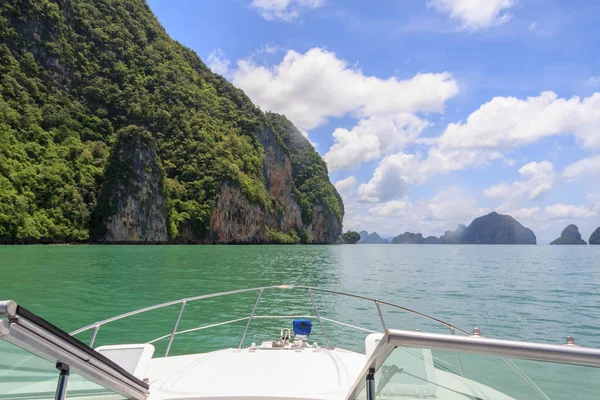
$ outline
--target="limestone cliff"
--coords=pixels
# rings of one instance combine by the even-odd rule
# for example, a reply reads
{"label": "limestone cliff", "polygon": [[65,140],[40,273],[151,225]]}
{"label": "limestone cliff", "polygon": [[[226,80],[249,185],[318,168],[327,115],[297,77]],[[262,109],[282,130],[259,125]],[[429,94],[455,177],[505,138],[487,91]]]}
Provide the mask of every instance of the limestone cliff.
{"label": "limestone cliff", "polygon": [[553,245],[586,245],[587,243],[582,238],[577,226],[573,224],[570,224],[562,231],[560,237],[556,239],[549,244]]}
{"label": "limestone cliff", "polygon": [[108,243],[123,242],[145,243],[150,242],[164,242],[168,241],[167,224],[167,212],[166,199],[164,191],[163,175],[156,152],[156,142],[148,132],[141,128],[130,126],[118,132],[117,141],[114,146],[106,168],[105,180],[94,215],[97,222],[93,235],[95,240]]}

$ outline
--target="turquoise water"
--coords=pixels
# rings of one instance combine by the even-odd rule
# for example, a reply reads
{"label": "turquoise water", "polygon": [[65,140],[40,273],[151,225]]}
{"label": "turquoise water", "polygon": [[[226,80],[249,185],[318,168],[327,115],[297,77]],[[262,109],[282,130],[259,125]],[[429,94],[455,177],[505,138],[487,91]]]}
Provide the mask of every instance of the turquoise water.
{"label": "turquoise water", "polygon": [[[0,297],[12,299],[69,331],[97,320],[153,304],[214,292],[283,284],[307,285],[346,291],[396,303],[441,318],[469,331],[477,325],[486,336],[563,343],[567,335],[573,335],[579,344],[600,347],[600,246],[481,246],[342,245],[334,246],[0,246]],[[370,304],[329,296],[325,300],[335,315],[352,319],[363,312],[356,311],[352,306],[372,308]],[[246,305],[233,302],[246,312],[253,307],[253,295],[245,297]],[[263,299],[265,308],[269,300],[266,294]],[[374,324],[378,322],[377,314],[373,312]],[[298,293],[303,299],[307,299],[305,293]]]}
{"label": "turquoise water", "polygon": [[[573,335],[579,345],[600,347],[600,246],[497,246],[342,245],[334,246],[0,246],[0,298],[13,300],[67,331],[122,313],[158,303],[215,292],[283,284],[307,285],[350,292],[391,302],[440,318],[468,331],[477,325],[484,336],[563,344],[567,335]],[[181,306],[175,305],[108,325],[100,329],[95,345],[119,342],[144,342],[170,333]],[[185,308],[179,331],[247,316],[256,300],[256,292],[189,303]],[[365,301],[315,293],[315,301],[322,316],[376,330],[382,328],[375,306]],[[177,336],[170,354],[205,351],[238,344],[247,321]],[[257,306],[256,315],[315,315],[305,290],[266,290]],[[388,327],[425,330],[446,333],[448,329],[418,317],[388,308],[383,308]],[[324,329],[333,345],[361,351],[365,333],[326,323]],[[290,320],[254,320],[244,344],[277,338],[280,328],[290,326]],[[324,338],[317,324],[313,338],[323,344]],[[167,339],[155,343],[159,355],[165,350]],[[89,332],[79,336],[83,340],[89,339]]]}

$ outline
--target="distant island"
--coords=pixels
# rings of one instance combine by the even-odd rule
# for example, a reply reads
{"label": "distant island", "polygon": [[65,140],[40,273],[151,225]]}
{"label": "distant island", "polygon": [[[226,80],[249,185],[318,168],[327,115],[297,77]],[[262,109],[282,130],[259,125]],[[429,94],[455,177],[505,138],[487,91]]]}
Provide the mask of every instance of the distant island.
{"label": "distant island", "polygon": [[392,244],[440,244],[440,239],[434,236],[425,237],[420,233],[416,233],[406,232],[397,236],[392,239]]}
{"label": "distant island", "polygon": [[[494,211],[486,215],[476,218],[467,226],[460,224],[453,230],[447,230],[441,237],[431,236],[424,237],[422,233],[405,232],[392,238],[391,244],[528,244],[533,245],[537,244],[537,238],[533,231],[520,223],[510,215],[501,215]],[[389,240],[383,238],[376,232],[371,233],[364,230],[359,232],[349,231],[343,235],[343,243],[352,244],[390,244]],[[561,233],[560,237],[552,241],[550,245],[587,245],[586,241],[582,239],[578,226],[570,223]],[[589,245],[600,245],[600,226],[591,235],[589,239]]]}
{"label": "distant island", "polygon": [[591,235],[588,241],[589,244],[592,245],[600,245],[600,227],[598,227]]}
{"label": "distant island", "polygon": [[[537,244],[537,240],[535,235],[531,229],[525,227],[517,221],[512,216],[499,214],[496,212],[492,212],[488,214],[474,219],[468,227],[461,224],[454,230],[448,230],[440,237],[431,236],[425,237],[420,233],[416,233],[406,232],[392,238],[392,244]],[[367,231],[360,231],[361,239],[358,243],[384,243],[388,242],[375,233],[369,235]],[[599,242],[600,240],[600,227],[597,234]]]}
{"label": "distant island", "polygon": [[376,232],[369,234],[367,231],[363,230],[359,232],[360,236],[360,240],[357,244],[389,244],[390,242],[386,239],[381,238],[381,236]]}
{"label": "distant island", "polygon": [[570,224],[562,231],[560,237],[551,242],[550,245],[587,245],[586,241],[582,239],[581,235],[577,226],[573,224]]}
{"label": "distant island", "polygon": [[344,233],[343,233],[341,237],[342,239],[342,243],[347,244],[355,244],[361,239],[361,235],[358,232],[354,231],[348,231]]}

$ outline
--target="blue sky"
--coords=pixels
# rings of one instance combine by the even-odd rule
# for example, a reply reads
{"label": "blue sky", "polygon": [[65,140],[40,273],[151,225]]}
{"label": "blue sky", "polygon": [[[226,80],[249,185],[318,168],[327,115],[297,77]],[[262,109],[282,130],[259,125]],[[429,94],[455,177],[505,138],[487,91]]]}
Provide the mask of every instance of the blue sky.
{"label": "blue sky", "polygon": [[245,91],[262,109],[284,113],[305,133],[329,165],[331,179],[342,195],[346,206],[345,229],[376,231],[388,237],[408,230],[436,236],[491,210],[510,214],[535,231],[541,244],[555,238],[568,223],[578,224],[585,240],[600,223],[600,187],[594,178],[600,167],[600,50],[599,37],[600,5],[597,1],[517,0],[208,0],[149,1],[150,6],[171,37],[194,50],[214,70]]}

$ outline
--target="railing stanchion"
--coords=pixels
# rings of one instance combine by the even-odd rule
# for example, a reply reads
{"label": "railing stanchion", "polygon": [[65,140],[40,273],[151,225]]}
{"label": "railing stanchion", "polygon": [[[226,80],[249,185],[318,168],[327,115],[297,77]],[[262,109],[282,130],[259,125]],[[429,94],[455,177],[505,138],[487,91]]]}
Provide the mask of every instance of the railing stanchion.
{"label": "railing stanchion", "polygon": [[366,396],[367,400],[375,400],[376,396],[375,395],[375,384],[374,373],[375,373],[374,369],[370,369],[366,376]]}
{"label": "railing stanchion", "polygon": [[90,337],[89,347],[92,347],[94,343],[99,329],[101,325],[96,325],[92,334],[91,339]]}
{"label": "railing stanchion", "polygon": [[[460,375],[464,377],[464,374],[461,361],[459,352],[456,352],[457,359],[457,363]],[[455,335],[455,329],[454,327],[450,327],[450,333],[453,335]]]}
{"label": "railing stanchion", "polygon": [[164,357],[167,357],[174,339],[176,332],[182,316],[187,300],[184,300],[181,307],[176,321],[168,343],[167,347],[165,351]]}
{"label": "railing stanchion", "polygon": [[57,384],[57,388],[55,394],[55,400],[62,400],[66,399],[67,392],[67,388],[70,372],[70,368],[67,364],[60,362],[56,363],[56,367],[60,372],[59,378]]}
{"label": "railing stanchion", "polygon": [[384,317],[381,310],[380,305],[378,300],[375,301],[375,302],[380,319],[382,324],[383,330],[385,332],[387,328],[386,327],[385,320],[384,322]]}
{"label": "railing stanchion", "polygon": [[331,348],[321,319],[315,302],[310,288],[309,287],[308,291],[314,310],[320,325],[321,330],[323,334],[325,342],[326,342],[327,349]]}
{"label": "railing stanchion", "polygon": [[261,288],[258,295],[255,303],[252,310],[246,326],[243,332],[238,348],[241,348],[245,339],[246,334],[249,327],[253,318],[254,314],[264,289],[262,288]]}

